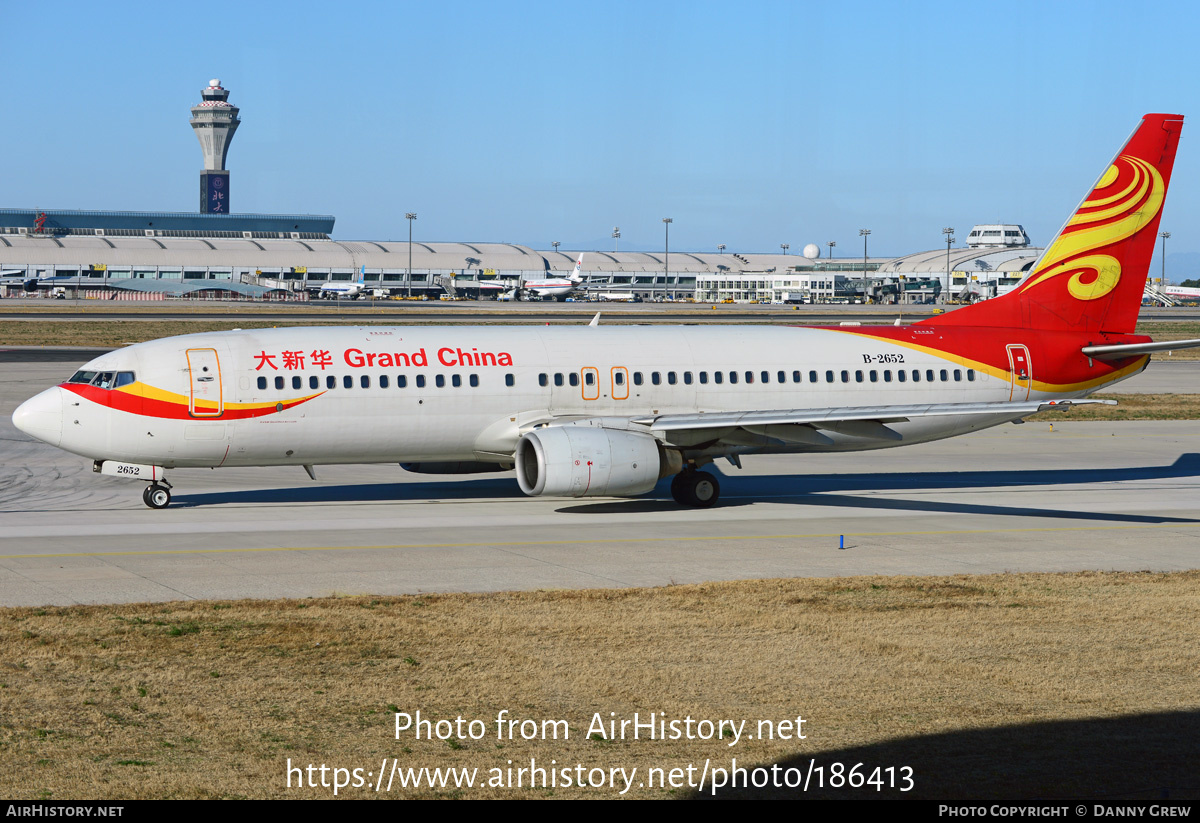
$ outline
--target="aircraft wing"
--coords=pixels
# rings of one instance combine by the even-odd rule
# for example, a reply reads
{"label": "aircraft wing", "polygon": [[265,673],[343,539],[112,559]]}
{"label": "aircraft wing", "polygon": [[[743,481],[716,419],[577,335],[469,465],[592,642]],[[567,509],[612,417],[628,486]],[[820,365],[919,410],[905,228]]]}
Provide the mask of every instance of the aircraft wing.
{"label": "aircraft wing", "polygon": [[716,440],[736,443],[739,430],[758,438],[766,437],[784,443],[828,445],[833,441],[821,433],[822,429],[869,439],[901,441],[902,435],[887,425],[927,417],[1009,415],[1015,419],[1049,409],[1066,409],[1076,405],[1096,404],[1115,405],[1115,401],[1095,399],[1077,400],[930,404],[759,411],[672,414],[638,417],[629,420],[632,424],[647,427],[649,431],[663,434],[668,442]]}

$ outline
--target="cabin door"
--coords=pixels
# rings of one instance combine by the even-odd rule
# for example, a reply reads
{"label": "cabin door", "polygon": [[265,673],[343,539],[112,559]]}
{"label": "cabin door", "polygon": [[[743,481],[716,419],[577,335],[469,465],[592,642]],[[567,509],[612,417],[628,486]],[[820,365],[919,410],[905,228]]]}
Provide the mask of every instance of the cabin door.
{"label": "cabin door", "polygon": [[223,389],[218,356],[216,350],[211,348],[202,348],[186,350],[188,366],[190,390],[189,395],[189,416],[196,418],[220,418],[223,414]]}
{"label": "cabin door", "polygon": [[1010,367],[1010,400],[1028,400],[1032,383],[1031,363],[1028,349],[1025,345],[1017,344],[1008,344],[1007,349]]}

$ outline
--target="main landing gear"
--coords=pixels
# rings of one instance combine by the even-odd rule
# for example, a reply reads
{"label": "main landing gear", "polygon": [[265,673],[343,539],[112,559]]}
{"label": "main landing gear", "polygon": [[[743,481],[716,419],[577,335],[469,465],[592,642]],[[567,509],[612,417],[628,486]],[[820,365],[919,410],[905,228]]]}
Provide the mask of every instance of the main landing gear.
{"label": "main landing gear", "polygon": [[148,507],[156,509],[162,509],[167,507],[171,502],[170,485],[165,479],[158,483],[152,483],[143,491],[143,501]]}
{"label": "main landing gear", "polygon": [[713,506],[718,501],[720,492],[719,484],[715,476],[707,472],[688,469],[681,472],[672,480],[671,487],[672,496],[680,505],[696,508],[707,508]]}

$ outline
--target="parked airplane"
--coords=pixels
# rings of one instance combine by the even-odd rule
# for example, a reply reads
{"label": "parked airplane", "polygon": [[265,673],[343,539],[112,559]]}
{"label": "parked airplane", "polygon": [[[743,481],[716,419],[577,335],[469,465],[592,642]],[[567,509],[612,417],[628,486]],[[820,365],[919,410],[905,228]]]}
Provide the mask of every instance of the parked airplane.
{"label": "parked airplane", "polygon": [[398,462],[412,471],[438,473],[515,469],[520,488],[529,495],[626,496],[643,494],[672,474],[671,493],[682,505],[708,507],[719,499],[718,479],[702,467],[722,457],[737,465],[750,453],[854,451],[928,442],[1022,419],[1038,411],[1083,402],[1088,395],[1143,370],[1152,352],[1200,345],[1200,340],[1157,343],[1133,332],[1182,123],[1179,115],[1148,114],[1020,286],[1007,295],[908,325],[820,327],[606,326],[286,328],[193,334],[135,345],[97,357],[65,382],[23,403],[12,416],[16,427],[38,439],[93,460],[95,472],[149,481],[143,496],[149,507],[164,508],[172,496],[163,471],[186,467],[301,465],[311,474],[317,464]]}
{"label": "parked airplane", "polygon": [[1158,289],[1161,293],[1175,300],[1192,301],[1196,301],[1200,300],[1200,288],[1188,287],[1171,285],[1163,286]]}
{"label": "parked airplane", "polygon": [[526,280],[521,283],[518,290],[533,294],[539,299],[550,297],[560,299],[564,298],[581,287],[583,280],[581,273],[583,254],[581,253],[570,276],[565,278],[553,278],[538,280]]}
{"label": "parked airplane", "polygon": [[365,269],[360,269],[358,279],[354,281],[328,281],[321,284],[318,288],[318,296],[325,299],[346,298],[356,299],[361,296],[366,288],[365,279]]}

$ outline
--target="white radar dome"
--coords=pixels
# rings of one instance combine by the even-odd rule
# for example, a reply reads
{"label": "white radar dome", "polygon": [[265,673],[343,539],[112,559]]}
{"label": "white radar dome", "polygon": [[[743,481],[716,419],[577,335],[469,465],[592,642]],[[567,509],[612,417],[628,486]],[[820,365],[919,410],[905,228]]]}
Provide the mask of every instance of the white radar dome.
{"label": "white radar dome", "polygon": [[220,80],[215,78],[210,80],[210,87],[219,88],[220,86]]}
{"label": "white radar dome", "polygon": [[816,244],[810,243],[803,248],[802,255],[808,259],[819,259],[821,252],[820,247]]}

